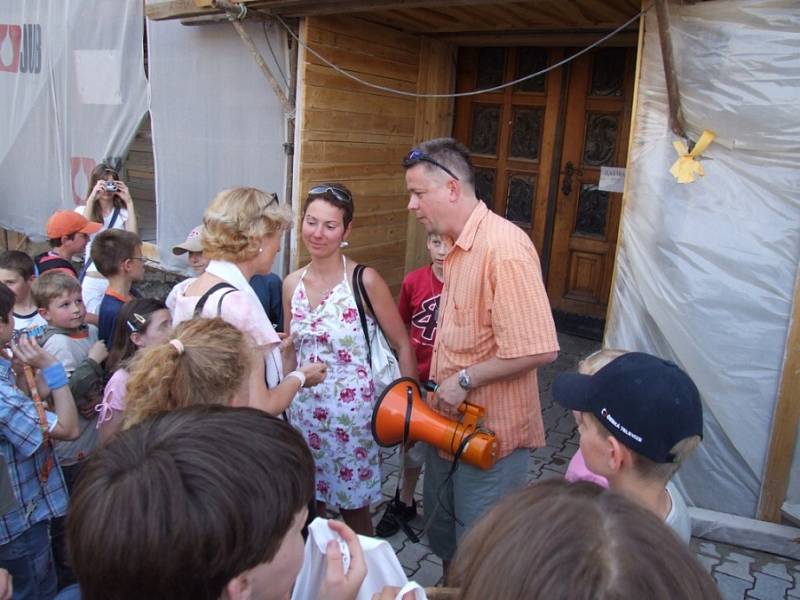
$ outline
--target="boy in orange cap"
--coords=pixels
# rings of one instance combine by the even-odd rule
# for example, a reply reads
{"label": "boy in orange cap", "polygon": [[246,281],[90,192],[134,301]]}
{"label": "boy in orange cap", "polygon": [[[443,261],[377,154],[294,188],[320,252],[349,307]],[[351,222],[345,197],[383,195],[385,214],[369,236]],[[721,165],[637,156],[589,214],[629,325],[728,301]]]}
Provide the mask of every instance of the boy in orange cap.
{"label": "boy in orange cap", "polygon": [[64,210],[59,210],[50,217],[46,224],[46,233],[51,250],[36,256],[34,260],[38,274],[51,270],[61,270],[78,278],[78,274],[72,263],[72,257],[83,252],[88,240],[88,236],[97,232],[102,228],[102,224],[90,221],[74,211]]}

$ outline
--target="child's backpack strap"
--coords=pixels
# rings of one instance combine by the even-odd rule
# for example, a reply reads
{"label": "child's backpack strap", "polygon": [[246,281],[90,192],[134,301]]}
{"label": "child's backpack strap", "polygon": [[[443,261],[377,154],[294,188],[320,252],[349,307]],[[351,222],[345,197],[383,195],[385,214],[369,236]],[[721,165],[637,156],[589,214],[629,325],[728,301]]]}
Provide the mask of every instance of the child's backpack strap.
{"label": "child's backpack strap", "polygon": [[194,317],[200,317],[204,307],[209,297],[219,290],[228,289],[225,293],[220,296],[217,308],[217,316],[220,316],[221,312],[221,307],[224,297],[233,292],[238,290],[236,287],[229,283],[225,282],[220,282],[210,288],[201,296],[196,305],[194,311]]}

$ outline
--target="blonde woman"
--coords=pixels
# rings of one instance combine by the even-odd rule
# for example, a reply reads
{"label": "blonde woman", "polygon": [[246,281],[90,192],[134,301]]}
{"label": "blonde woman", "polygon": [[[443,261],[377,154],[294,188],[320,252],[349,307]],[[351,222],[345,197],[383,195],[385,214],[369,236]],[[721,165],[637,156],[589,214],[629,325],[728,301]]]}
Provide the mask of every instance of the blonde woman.
{"label": "blonde woman", "polygon": [[[285,331],[290,332],[297,350],[298,360],[323,361],[330,365],[331,372],[325,384],[314,390],[303,390],[292,405],[291,422],[305,435],[314,456],[317,471],[316,492],[319,514],[324,516],[327,503],[338,506],[345,522],[359,534],[374,535],[368,506],[381,498],[381,482],[378,447],[371,434],[371,417],[375,400],[374,387],[366,350],[366,342],[351,286],[355,262],[345,258],[341,250],[352,230],[353,202],[351,192],[341,184],[324,184],[311,189],[305,201],[302,228],[302,239],[311,257],[311,264],[287,276],[283,287]],[[376,334],[376,319],[398,355],[402,375],[417,378],[416,359],[404,325],[386,283],[373,268],[364,270],[363,282],[376,314],[365,314],[371,339]]]}
{"label": "blonde woman", "polygon": [[248,282],[254,274],[268,274],[281,244],[284,231],[291,225],[291,214],[288,208],[279,204],[276,196],[257,189],[240,187],[221,191],[204,213],[201,240],[205,256],[210,259],[205,272],[198,277],[183,281],[174,287],[166,301],[176,325],[195,316],[220,317],[249,335],[255,345],[262,350],[264,359],[252,370],[249,379],[249,405],[276,415],[286,409],[300,388],[315,386],[325,379],[327,365],[319,363],[306,364],[284,376],[284,360],[289,371],[295,366],[294,351],[289,340],[281,349],[281,341],[271,324],[258,298]]}
{"label": "blonde woman", "polygon": [[256,347],[240,329],[219,318],[199,318],[184,322],[176,327],[166,342],[145,348],[136,353],[130,365],[123,427],[128,428],[160,412],[196,405],[213,404],[246,406],[250,404],[248,379],[252,369],[262,361]]}

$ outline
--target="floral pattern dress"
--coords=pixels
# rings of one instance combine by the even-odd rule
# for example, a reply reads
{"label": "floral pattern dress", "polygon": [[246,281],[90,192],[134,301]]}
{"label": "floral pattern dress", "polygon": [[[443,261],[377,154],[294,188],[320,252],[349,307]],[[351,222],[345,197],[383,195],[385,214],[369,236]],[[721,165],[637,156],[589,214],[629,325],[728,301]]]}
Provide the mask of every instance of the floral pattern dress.
{"label": "floral pattern dress", "polygon": [[[381,480],[378,447],[371,433],[371,420],[375,399],[374,389],[361,322],[345,269],[343,279],[323,297],[318,306],[312,308],[309,304],[303,281],[304,272],[291,300],[291,333],[297,353],[298,364],[316,361],[328,363],[328,373],[324,382],[312,388],[301,388],[290,406],[290,421],[305,437],[314,457],[316,469],[316,499],[325,503],[347,509],[357,509],[381,499]],[[374,331],[374,321],[367,315],[370,336]]]}

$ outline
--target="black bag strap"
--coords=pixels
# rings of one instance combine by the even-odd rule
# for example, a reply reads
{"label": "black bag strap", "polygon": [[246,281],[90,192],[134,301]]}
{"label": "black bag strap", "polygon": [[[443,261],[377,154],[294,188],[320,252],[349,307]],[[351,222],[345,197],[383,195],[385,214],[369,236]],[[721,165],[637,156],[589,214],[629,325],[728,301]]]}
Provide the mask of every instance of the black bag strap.
{"label": "black bag strap", "polygon": [[228,291],[222,294],[218,302],[217,311],[217,316],[221,315],[221,307],[224,297],[233,292],[238,291],[236,287],[226,282],[220,282],[210,288],[201,296],[196,305],[193,313],[194,317],[200,317],[204,307],[207,301],[211,295],[220,290],[227,289]]}
{"label": "black bag strap", "polygon": [[366,317],[362,300],[362,292],[371,311],[371,304],[364,288],[363,283],[363,272],[365,269],[364,265],[358,264],[354,267],[353,276],[353,293],[359,315],[363,333],[366,341],[367,355],[369,364],[372,365],[371,354],[371,346]]}

